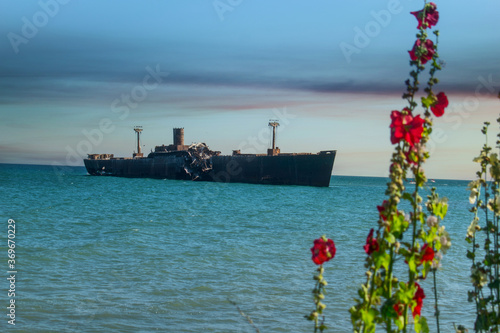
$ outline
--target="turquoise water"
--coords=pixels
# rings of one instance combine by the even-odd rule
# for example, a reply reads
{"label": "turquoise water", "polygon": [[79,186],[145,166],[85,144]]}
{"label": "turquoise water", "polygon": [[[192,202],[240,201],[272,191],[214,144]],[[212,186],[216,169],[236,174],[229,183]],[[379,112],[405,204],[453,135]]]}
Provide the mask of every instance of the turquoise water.
{"label": "turquoise water", "polygon": [[[87,176],[84,168],[68,168],[61,173],[48,166],[0,165],[0,249],[5,259],[0,262],[0,271],[7,277],[7,237],[8,219],[16,220],[16,326],[7,325],[8,283],[4,278],[2,285],[0,331],[30,332],[256,332],[230,301],[234,301],[262,332],[312,332],[312,324],[302,317],[313,309],[311,294],[315,266],[309,258],[313,239],[325,233],[336,242],[336,258],[327,263],[325,276],[330,284],[326,298],[326,320],[331,332],[349,332],[351,328],[348,312],[364,274],[364,243],[370,227],[376,227],[377,213],[376,207],[384,198],[386,179],[378,178],[333,176],[330,188],[211,183]],[[468,279],[470,263],[464,256],[467,248],[464,237],[471,219],[465,181],[436,180],[439,194],[450,198],[450,209],[445,224],[454,245],[444,258],[439,278],[443,332],[452,332],[452,322],[464,324],[472,331],[473,305],[467,302]],[[422,283],[427,295],[422,313],[432,322],[433,300],[430,280]]]}

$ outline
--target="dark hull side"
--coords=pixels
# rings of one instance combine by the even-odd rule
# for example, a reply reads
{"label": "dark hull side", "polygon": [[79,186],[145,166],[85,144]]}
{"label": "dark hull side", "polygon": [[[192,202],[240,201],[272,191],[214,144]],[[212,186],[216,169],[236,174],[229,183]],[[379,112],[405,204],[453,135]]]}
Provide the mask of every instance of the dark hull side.
{"label": "dark hull side", "polygon": [[214,156],[210,157],[211,170],[200,172],[191,169],[185,152],[179,151],[157,155],[153,157],[129,159],[85,159],[84,161],[87,172],[91,175],[105,175],[123,177],[140,177],[185,180],[196,180],[222,182],[285,185],[298,185],[328,187],[330,182],[336,151],[324,151],[317,154],[296,154],[272,156],[255,155]]}

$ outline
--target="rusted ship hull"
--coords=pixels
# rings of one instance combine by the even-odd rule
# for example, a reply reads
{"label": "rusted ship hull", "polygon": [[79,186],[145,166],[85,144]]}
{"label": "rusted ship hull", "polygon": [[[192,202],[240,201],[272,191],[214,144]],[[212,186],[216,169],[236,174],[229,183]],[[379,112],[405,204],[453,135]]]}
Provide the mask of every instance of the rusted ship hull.
{"label": "rusted ship hull", "polygon": [[123,159],[114,158],[104,159],[84,159],[85,167],[90,175],[99,175],[125,177],[139,177],[169,179],[211,181],[220,182],[287,185],[299,185],[325,187],[329,187],[336,151],[332,150],[313,154],[281,154],[273,156],[263,155],[247,155],[243,154],[228,156],[221,155],[213,156],[203,162],[207,165],[193,165],[193,160],[188,151],[177,151],[151,154],[147,157]]}

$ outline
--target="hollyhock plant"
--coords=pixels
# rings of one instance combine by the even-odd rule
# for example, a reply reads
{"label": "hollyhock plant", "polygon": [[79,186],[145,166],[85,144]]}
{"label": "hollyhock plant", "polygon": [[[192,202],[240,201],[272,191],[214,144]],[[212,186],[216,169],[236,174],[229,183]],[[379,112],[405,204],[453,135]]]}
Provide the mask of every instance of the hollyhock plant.
{"label": "hollyhock plant", "polygon": [[445,109],[448,105],[449,104],[448,99],[445,93],[441,92],[436,95],[437,100],[431,108],[432,113],[437,117],[441,117],[444,113]]}
{"label": "hollyhock plant", "polygon": [[324,263],[334,258],[336,253],[336,249],[333,240],[329,239],[324,235],[321,238],[314,240],[314,244],[311,249],[313,262],[320,267],[316,268],[318,273],[314,277],[316,284],[313,290],[315,309],[309,315],[305,316],[308,320],[314,321],[314,332],[322,331],[327,328],[324,322],[324,316],[320,323],[319,318],[326,306],[322,301],[324,298],[324,294],[327,283],[323,276],[324,271],[323,264]]}
{"label": "hollyhock plant", "polygon": [[391,140],[392,144],[400,143],[401,139],[405,141],[412,147],[421,140],[423,131],[423,125],[425,120],[420,117],[420,115],[414,117],[410,114],[403,114],[402,112],[393,110],[391,114],[391,119],[392,121],[390,126],[391,130]]}
{"label": "hollyhock plant", "polygon": [[[437,263],[436,252],[444,253],[451,243],[440,223],[445,218],[448,206],[444,197],[440,199],[433,187],[428,201],[424,204],[421,191],[427,187],[427,179],[423,165],[431,155],[427,145],[431,140],[433,121],[432,117],[442,117],[449,101],[444,93],[435,94],[433,89],[439,82],[435,74],[442,69],[438,51],[438,31],[431,28],[437,24],[439,17],[436,4],[424,2],[424,9],[410,13],[419,20],[418,31],[409,55],[411,68],[403,97],[407,102],[407,106],[390,112],[390,139],[394,149],[390,159],[389,180],[385,193],[388,197],[378,208],[378,229],[369,231],[364,248],[366,255],[365,266],[367,270],[364,283],[359,289],[355,304],[350,310],[354,333],[362,333],[383,331],[392,332],[409,332],[410,324],[416,333],[430,332],[426,318],[420,315],[425,295],[419,283],[426,278],[429,272],[433,273],[436,324],[439,331],[438,295],[435,276]],[[425,86],[421,87],[421,78],[424,74],[428,78]],[[399,206],[410,208],[406,214]],[[403,279],[398,275],[406,272]],[[414,318],[411,322],[410,310]]]}
{"label": "hollyhock plant", "polygon": [[[417,39],[411,51],[408,51],[410,55],[411,60],[415,61],[420,60],[422,64],[422,65],[427,63],[428,61],[432,59],[435,53],[434,44],[431,40],[428,39],[423,42],[419,39]],[[420,56],[419,54],[420,51]]]}
{"label": "hollyhock plant", "polygon": [[418,20],[418,24],[417,29],[424,28],[422,29],[430,28],[436,25],[439,19],[439,12],[435,9],[437,9],[437,7],[435,3],[432,2],[425,5],[424,9],[417,11],[411,12],[416,18]]}
{"label": "hollyhock plant", "polygon": [[[470,277],[473,289],[468,291],[468,298],[470,302],[475,303],[476,315],[474,326],[475,332],[500,332],[499,308],[500,300],[499,284],[500,278],[500,245],[498,233],[500,226],[500,163],[497,149],[500,145],[500,133],[497,134],[496,147],[491,145],[488,131],[490,123],[486,121],[481,131],[485,138],[485,142],[478,156],[473,161],[478,163],[477,179],[469,184],[470,195],[469,199],[472,206],[469,211],[474,214],[472,222],[468,228],[466,241],[470,244],[471,249],[467,251],[467,258],[471,260],[471,272]],[[449,234],[443,232],[442,240]],[[497,118],[497,124],[500,125],[500,118]],[[450,241],[446,240],[447,246]]]}

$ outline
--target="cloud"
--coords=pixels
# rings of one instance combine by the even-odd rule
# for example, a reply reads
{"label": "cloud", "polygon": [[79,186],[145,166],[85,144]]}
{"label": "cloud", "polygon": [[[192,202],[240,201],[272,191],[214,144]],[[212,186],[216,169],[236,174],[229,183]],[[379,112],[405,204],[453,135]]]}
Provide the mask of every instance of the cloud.
{"label": "cloud", "polygon": [[[51,35],[40,40],[34,39],[29,49],[19,55],[7,54],[0,64],[0,104],[24,104],[27,97],[42,103],[105,101],[123,90],[125,86],[137,84],[144,76],[146,66],[159,65],[162,69],[171,73],[164,85],[175,85],[211,87],[235,87],[322,93],[328,94],[342,92],[351,93],[402,94],[404,87],[403,82],[409,69],[406,61],[395,62],[392,67],[386,65],[386,55],[380,54],[348,66],[340,59],[330,57],[328,48],[310,46],[307,50],[298,45],[293,47],[253,47],[228,45],[206,42],[188,42],[168,39],[156,43],[151,40],[130,40],[62,35]],[[441,87],[451,92],[468,92],[474,89],[479,72],[486,75],[495,67],[493,60],[485,56],[485,62],[475,61],[474,71],[459,60],[448,62],[447,67],[463,69],[450,73],[443,72]]]}

